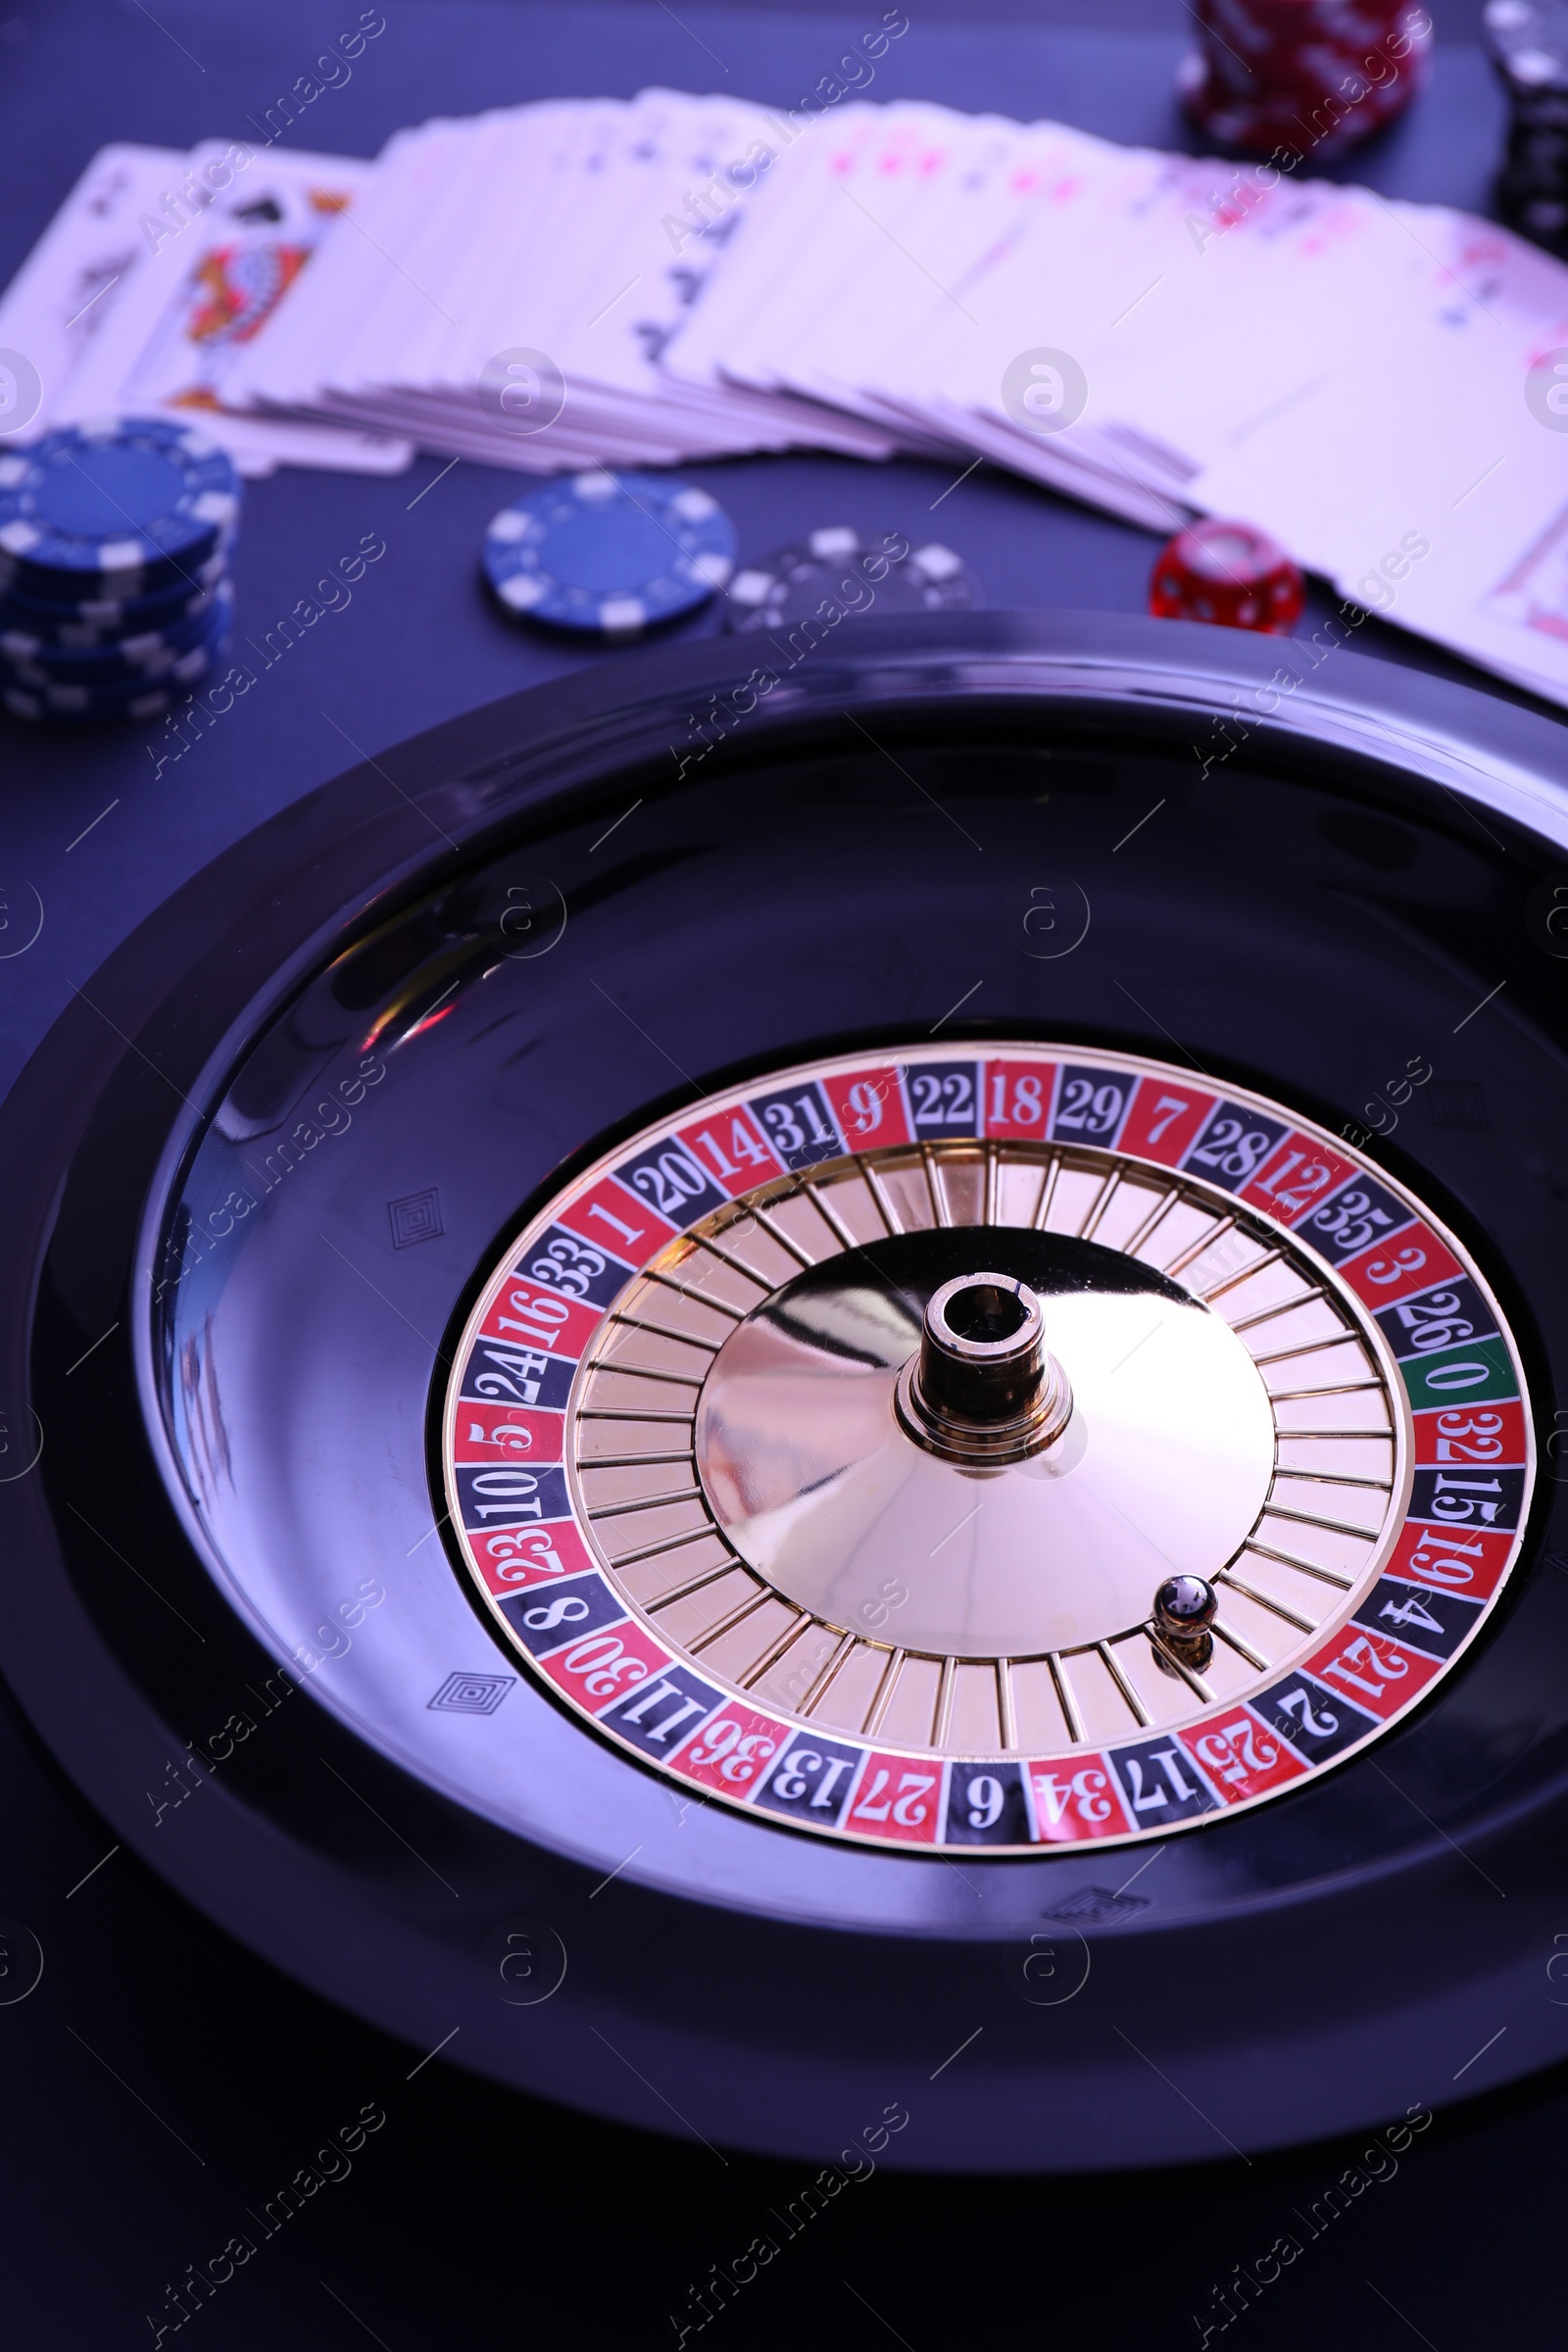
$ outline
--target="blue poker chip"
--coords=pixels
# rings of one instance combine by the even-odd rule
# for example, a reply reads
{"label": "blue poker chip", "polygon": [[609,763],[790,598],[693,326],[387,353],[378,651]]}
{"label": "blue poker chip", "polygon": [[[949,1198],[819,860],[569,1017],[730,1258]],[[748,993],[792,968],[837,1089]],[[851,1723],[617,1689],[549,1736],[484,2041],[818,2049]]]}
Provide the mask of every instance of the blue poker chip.
{"label": "blue poker chip", "polygon": [[232,615],[232,588],[224,581],[215,590],[188,602],[189,608],[173,627],[121,636],[107,643],[88,647],[61,646],[5,623],[6,613],[0,607],[0,661],[14,677],[31,685],[81,683],[98,686],[178,674],[180,660],[226,631]]}
{"label": "blue poker chip", "polygon": [[[0,667],[0,705],[12,715],[29,723],[66,725],[145,722],[166,714],[186,689],[150,682],[128,697],[88,699],[86,689],[45,691],[12,684]],[[63,699],[73,691],[84,697],[79,703]]]}
{"label": "blue poker chip", "polygon": [[226,593],[215,602],[190,645],[159,669],[133,668],[116,674],[63,675],[32,662],[0,660],[0,704],[15,716],[33,723],[87,724],[150,719],[167,712],[210,673],[226,647],[230,611]]}
{"label": "blue poker chip", "polygon": [[172,628],[210,607],[213,593],[227,573],[232,537],[226,534],[204,564],[186,566],[187,575],[147,595],[124,599],[94,597],[60,600],[28,594],[14,586],[0,594],[0,632],[13,633],[65,649],[87,651],[116,645],[125,638]]}
{"label": "blue poker chip", "polygon": [[484,571],[497,597],[510,613],[621,642],[700,607],[731,578],[736,546],[733,524],[716,500],[696,486],[659,475],[595,470],[558,479],[502,510],[487,527],[483,555]]}
{"label": "blue poker chip", "polygon": [[53,598],[131,599],[175,583],[212,557],[239,512],[239,480],[230,459],[197,431],[169,420],[132,418],[61,427],[28,449],[0,453],[0,588]]}

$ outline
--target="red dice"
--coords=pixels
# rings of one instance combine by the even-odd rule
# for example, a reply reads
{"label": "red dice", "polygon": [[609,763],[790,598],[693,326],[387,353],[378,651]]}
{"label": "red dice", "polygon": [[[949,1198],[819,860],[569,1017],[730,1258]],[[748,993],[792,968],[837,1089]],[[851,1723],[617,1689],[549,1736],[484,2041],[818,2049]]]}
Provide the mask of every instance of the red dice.
{"label": "red dice", "polygon": [[1207,517],[1178,532],[1161,551],[1151,578],[1150,611],[1156,617],[1179,617],[1278,634],[1289,634],[1303,612],[1304,594],[1301,573],[1275,540],[1255,525]]}

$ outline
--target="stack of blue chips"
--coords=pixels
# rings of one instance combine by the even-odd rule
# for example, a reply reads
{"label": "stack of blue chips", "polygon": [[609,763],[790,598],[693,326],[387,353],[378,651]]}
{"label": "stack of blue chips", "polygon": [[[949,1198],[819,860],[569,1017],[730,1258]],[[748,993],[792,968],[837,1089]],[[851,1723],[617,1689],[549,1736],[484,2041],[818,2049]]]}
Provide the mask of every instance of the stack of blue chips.
{"label": "stack of blue chips", "polygon": [[227,571],[240,504],[240,482],[229,458],[195,430],[168,420],[130,418],[61,427],[28,448],[0,454],[0,700],[20,719],[67,723],[146,720],[166,713],[213,666],[227,637],[232,600]]}

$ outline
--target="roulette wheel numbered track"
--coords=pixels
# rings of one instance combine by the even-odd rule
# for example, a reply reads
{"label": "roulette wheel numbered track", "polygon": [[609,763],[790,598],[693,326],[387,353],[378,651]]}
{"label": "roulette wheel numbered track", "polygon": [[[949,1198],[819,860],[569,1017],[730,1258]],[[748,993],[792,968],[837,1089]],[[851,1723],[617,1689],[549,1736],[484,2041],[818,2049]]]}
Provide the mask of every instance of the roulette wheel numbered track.
{"label": "roulette wheel numbered track", "polygon": [[[1558,730],[1528,712],[1348,656],[1268,709],[1281,650],[1179,623],[933,614],[824,648],[695,760],[694,719],[752,671],[725,644],[647,653],[453,721],[291,808],[189,883],[87,982],[0,1115],[7,1183],[3,1668],[16,1699],[116,1834],[236,1936],[329,1997],[479,2071],[603,2114],[744,2146],[830,2157],[858,2116],[902,2098],[912,2125],[886,2160],[956,2169],[1070,2169],[1200,2158],[1344,2129],[1436,2099],[1500,2024],[1487,2085],[1562,2055],[1549,1983],[1563,1789],[1568,1582],[1551,1567],[1551,1432],[1568,1302],[1558,1239],[1568,1141],[1552,892],[1568,875]],[[767,1489],[751,1476],[764,1441],[804,1437],[772,1387],[781,1348],[790,1379],[834,1380],[833,1443],[870,1395],[911,1496],[1011,1495],[1055,1583],[989,1621],[900,1523],[864,1594],[790,1529],[874,1444]],[[1117,1478],[1193,1500],[1192,1544],[1144,1517],[1102,1617],[1083,1613],[1067,1520],[1115,1449],[1084,1320],[1129,1306],[1173,1332],[1117,1442]],[[466,1385],[488,1315],[533,1248],[605,1295],[534,1288],[592,1336],[528,1395]],[[1301,1348],[1352,1350],[1382,1415],[1296,1440],[1261,1333],[1304,1312]],[[1048,1361],[975,1438],[961,1376],[922,1333],[955,1283],[958,1323],[1004,1355],[1038,1301]],[[1392,1308],[1284,1185],[1293,1139],[1342,1223],[1354,1186],[1391,1235]],[[1396,1712],[1326,1677],[1331,1637],[1364,1642],[1371,1593],[1402,1614],[1354,1658],[1421,1685]],[[709,1771],[664,1769],[630,1713],[659,1685],[709,1737]],[[1190,1639],[1155,1617],[1157,1566],[1215,1580],[1215,1632]],[[1482,1604],[1407,1562],[1433,1524],[1487,1553]],[[710,1544],[711,1606],[636,1576],[665,1543]],[[1395,1259],[1419,1229],[1455,1297],[1442,1331]],[[1401,1338],[1422,1319],[1472,1389],[1416,1391]],[[1214,1431],[1247,1426],[1265,1449],[1237,1473],[1235,1528],[1215,1502]],[[640,1319],[680,1410],[635,1401],[620,1349]],[[876,1818],[876,1770],[936,1782],[930,1837],[914,1789],[899,1838]],[[1322,1754],[1286,1736],[1302,1722],[1339,1690],[1365,1736]],[[1267,1770],[1232,1804],[1236,1746],[1200,1747],[1248,1709]],[[1136,1253],[1159,1212],[1231,1260]],[[1119,1809],[1111,1831],[1054,1843],[1063,1813],[1089,1795]],[[1183,1165],[1137,1106],[1187,1100]],[[455,1525],[475,1473],[495,1576]],[[560,1632],[609,1686],[568,1699]],[[808,1818],[824,1784],[874,1818]],[[722,1775],[747,1738],[763,1767],[754,1789]],[[1220,1314],[1232,1279],[1289,1286]],[[649,1544],[613,1532],[651,1508]]]}

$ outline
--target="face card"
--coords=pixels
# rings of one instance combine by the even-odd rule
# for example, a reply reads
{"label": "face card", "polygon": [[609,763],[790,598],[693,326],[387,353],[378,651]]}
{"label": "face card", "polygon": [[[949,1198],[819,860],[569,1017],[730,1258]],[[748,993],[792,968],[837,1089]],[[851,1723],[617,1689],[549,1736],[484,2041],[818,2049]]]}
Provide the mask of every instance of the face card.
{"label": "face card", "polygon": [[413,454],[410,445],[341,428],[247,416],[231,392],[240,356],[273,325],[328,228],[359,193],[373,167],[340,159],[256,150],[244,142],[212,142],[185,158],[169,202],[146,205],[136,225],[142,256],[55,408],[55,421],[118,413],[171,414],[200,424],[252,474],[285,462],[376,472],[400,470]]}

